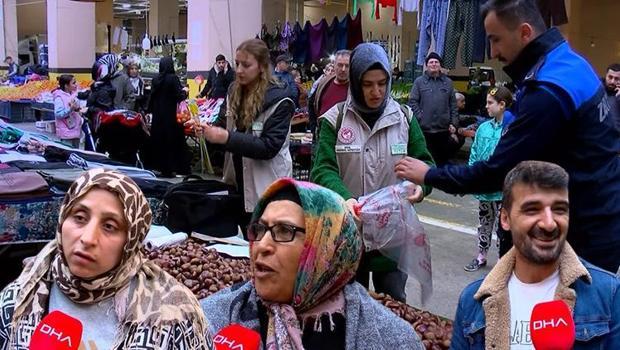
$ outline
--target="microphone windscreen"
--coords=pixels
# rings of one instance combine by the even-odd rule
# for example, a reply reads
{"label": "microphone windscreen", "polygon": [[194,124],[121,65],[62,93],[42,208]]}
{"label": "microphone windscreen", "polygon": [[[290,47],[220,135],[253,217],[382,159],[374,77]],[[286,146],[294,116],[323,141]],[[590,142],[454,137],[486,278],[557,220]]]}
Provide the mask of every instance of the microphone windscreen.
{"label": "microphone windscreen", "polygon": [[29,349],[34,350],[76,350],[79,348],[82,336],[83,327],[81,322],[77,319],[70,316],[60,311],[56,310],[45,316],[37,326],[30,341]]}
{"label": "microphone windscreen", "polygon": [[555,301],[540,303],[534,306],[531,316],[529,328],[533,344],[536,350],[568,350],[572,348],[575,338],[575,327],[571,312],[566,303],[560,299]]}
{"label": "microphone windscreen", "polygon": [[258,350],[260,347],[261,338],[259,333],[255,331],[242,326],[238,324],[233,324],[223,328],[214,336],[213,341],[217,350],[235,350],[239,349],[248,350]]}

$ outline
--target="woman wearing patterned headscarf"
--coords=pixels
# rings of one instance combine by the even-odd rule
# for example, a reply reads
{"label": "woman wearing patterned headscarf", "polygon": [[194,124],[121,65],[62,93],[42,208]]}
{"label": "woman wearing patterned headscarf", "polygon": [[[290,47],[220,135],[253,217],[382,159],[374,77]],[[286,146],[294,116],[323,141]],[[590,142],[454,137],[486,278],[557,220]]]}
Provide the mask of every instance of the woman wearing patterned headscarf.
{"label": "woman wearing patterned headscarf", "polygon": [[201,304],[209,322],[210,330],[214,333],[231,324],[237,324],[256,331],[261,335],[263,349],[425,349],[411,326],[370,297],[365,288],[353,280],[362,253],[362,239],[343,199],[334,192],[314,184],[283,178],[273,183],[258,202],[248,229],[251,263],[254,275],[253,281],[226,289],[203,300]]}
{"label": "woman wearing patterned headscarf", "polygon": [[83,326],[82,346],[103,349],[213,349],[212,340],[199,304],[190,291],[142,255],[140,249],[143,240],[151,225],[152,214],[144,195],[131,179],[119,173],[102,169],[87,171],[73,183],[63,201],[55,240],[46,245],[38,255],[27,263],[21,275],[0,293],[0,349],[27,349],[36,326],[50,312],[58,310],[80,320]]}

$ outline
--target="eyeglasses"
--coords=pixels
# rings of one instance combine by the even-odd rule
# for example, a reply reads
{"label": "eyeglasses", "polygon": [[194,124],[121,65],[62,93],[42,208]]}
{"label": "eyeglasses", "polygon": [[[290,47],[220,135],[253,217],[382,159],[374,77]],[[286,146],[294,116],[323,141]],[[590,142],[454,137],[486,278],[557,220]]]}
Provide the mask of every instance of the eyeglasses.
{"label": "eyeglasses", "polygon": [[290,242],[294,240],[296,232],[305,233],[305,229],[293,225],[283,224],[280,223],[270,226],[257,222],[255,222],[248,227],[247,238],[251,241],[259,241],[263,238],[267,231],[271,232],[272,239],[276,242]]}

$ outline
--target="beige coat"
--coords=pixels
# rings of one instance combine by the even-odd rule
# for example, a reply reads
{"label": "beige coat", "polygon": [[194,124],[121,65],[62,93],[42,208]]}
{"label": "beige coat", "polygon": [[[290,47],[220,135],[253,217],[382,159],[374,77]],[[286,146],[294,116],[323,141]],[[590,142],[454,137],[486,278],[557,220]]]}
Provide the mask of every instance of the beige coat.
{"label": "beige coat", "polygon": [[[407,155],[407,148],[409,137],[409,123],[400,106],[397,102],[390,98],[383,114],[377,121],[372,131],[352,106],[350,96],[344,104],[342,124],[337,134],[335,149],[340,176],[354,198],[368,194],[382,188],[399,183],[394,171],[395,164]],[[338,117],[338,104],[326,112],[323,116],[335,130]]]}

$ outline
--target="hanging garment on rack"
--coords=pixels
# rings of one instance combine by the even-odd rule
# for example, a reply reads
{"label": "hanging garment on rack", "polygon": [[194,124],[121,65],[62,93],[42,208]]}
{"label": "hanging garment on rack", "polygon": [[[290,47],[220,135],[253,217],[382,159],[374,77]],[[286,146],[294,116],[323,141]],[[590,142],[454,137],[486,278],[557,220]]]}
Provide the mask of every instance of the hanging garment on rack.
{"label": "hanging garment on rack", "polygon": [[[481,63],[485,62],[485,58],[487,50],[490,46],[486,35],[486,31],[484,27],[484,22],[482,17],[480,11],[476,10],[474,18],[474,41],[473,48],[472,61],[476,63]],[[479,6],[483,6],[488,0],[479,0]],[[490,52],[488,56],[490,57]]]}
{"label": "hanging garment on rack", "polygon": [[463,41],[461,48],[461,64],[466,67],[471,66],[473,58],[474,39],[475,31],[475,21],[476,13],[479,8],[479,0],[451,0],[446,32],[445,48],[443,58],[443,63],[444,67],[451,69],[455,68],[456,64],[456,58],[462,37]]}
{"label": "hanging garment on rack", "polygon": [[375,19],[379,20],[380,18],[380,6],[384,8],[387,7],[393,7],[394,11],[392,20],[396,23],[398,18],[398,14],[397,1],[395,0],[376,0],[375,11]]}
{"label": "hanging garment on rack", "polygon": [[420,21],[419,4],[420,0],[400,0],[398,7],[398,12],[397,25],[402,25],[403,12],[417,12],[417,19],[416,28],[420,29]]}
{"label": "hanging garment on rack", "polygon": [[348,17],[347,40],[347,49],[352,50],[358,45],[363,42],[362,23],[362,12],[359,8],[356,15],[353,19],[348,13],[349,19]]}
{"label": "hanging garment on rack", "polygon": [[292,42],[294,37],[294,33],[289,22],[287,21],[284,25],[284,26],[281,33],[280,50],[289,52],[289,47]]}
{"label": "hanging garment on rack", "polygon": [[[318,24],[310,26],[309,34],[310,48],[310,55],[309,60],[313,63],[318,61],[325,56],[325,52],[327,37],[327,32],[329,25],[324,17]],[[309,21],[306,23],[310,23]]]}
{"label": "hanging garment on rack", "polygon": [[[375,0],[358,0],[353,0],[351,9],[351,13],[357,13],[358,9],[362,9],[361,8],[362,3],[366,2],[371,4],[371,11],[370,19],[374,19],[375,15]],[[358,1],[359,1],[359,7],[358,5]]]}
{"label": "hanging garment on rack", "polygon": [[329,28],[328,27],[326,50],[328,53],[332,53],[347,48],[347,32],[348,22],[351,16],[345,16],[340,22],[336,16],[335,16]]}
{"label": "hanging garment on rack", "polygon": [[267,27],[264,23],[261,29],[261,35],[260,37],[267,46],[269,50],[275,49],[274,44],[274,38],[272,34],[268,31]]}
{"label": "hanging garment on rack", "polygon": [[292,43],[290,48],[293,56],[293,61],[300,64],[305,64],[308,53],[309,41],[309,27],[311,26],[309,22],[306,23],[303,29],[302,28],[298,21],[293,28],[295,39]]}
{"label": "hanging garment on rack", "polygon": [[565,0],[538,0],[538,7],[547,27],[556,26],[562,25],[568,23],[568,19],[565,4]]}
{"label": "hanging garment on rack", "polygon": [[417,65],[424,65],[425,59],[432,42],[436,43],[433,51],[442,56],[444,51],[444,47],[449,6],[451,0],[423,0],[422,21],[420,29],[419,42],[419,46],[417,58]]}

